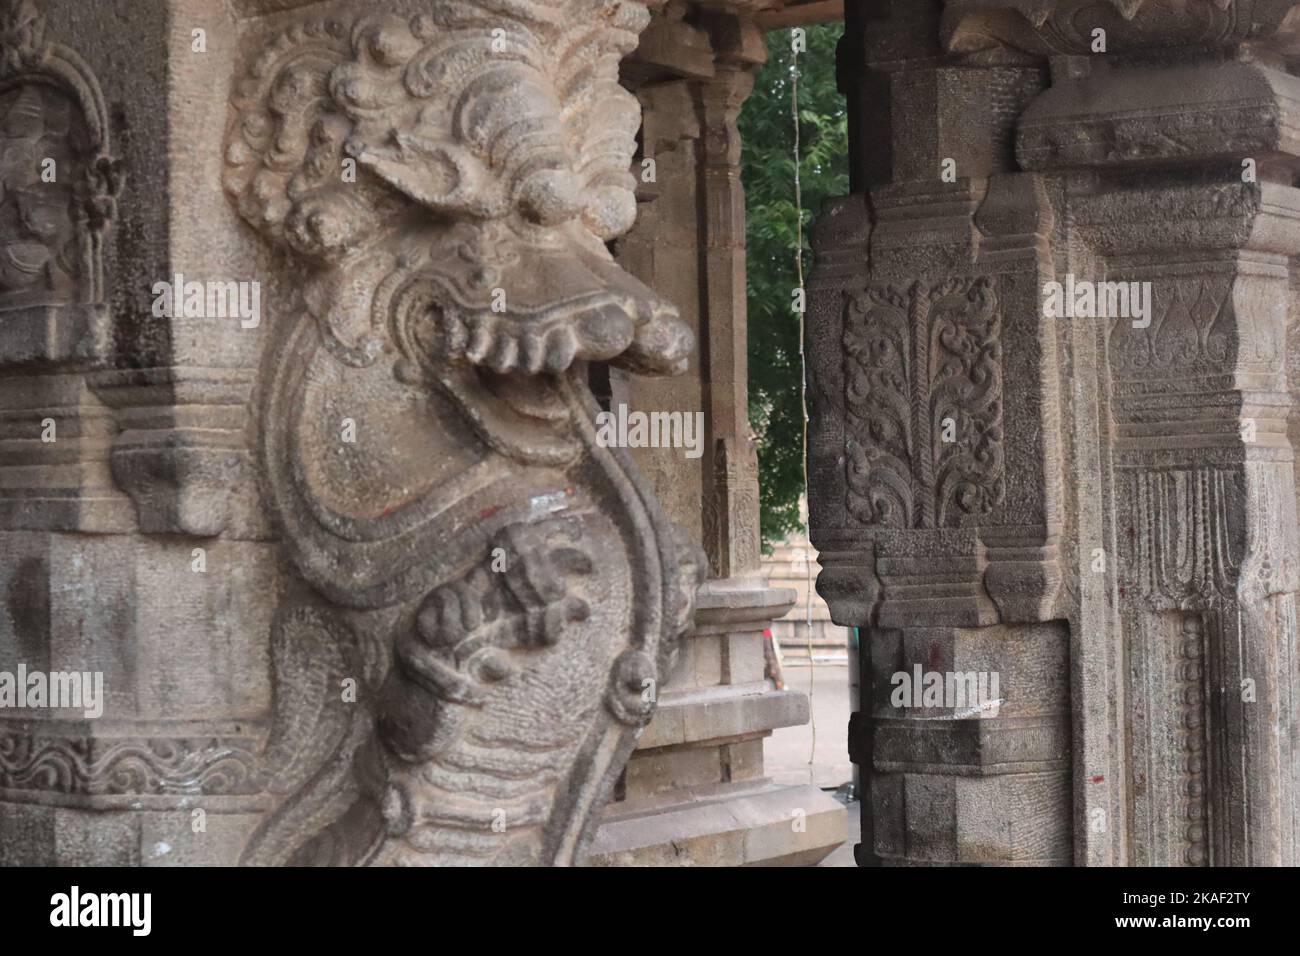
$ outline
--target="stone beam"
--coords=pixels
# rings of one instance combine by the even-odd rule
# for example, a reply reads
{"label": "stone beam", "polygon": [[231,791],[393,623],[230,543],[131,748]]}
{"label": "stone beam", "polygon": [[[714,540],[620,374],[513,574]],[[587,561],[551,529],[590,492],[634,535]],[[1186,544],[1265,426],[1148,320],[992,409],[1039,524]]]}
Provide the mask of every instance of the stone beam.
{"label": "stone beam", "polygon": [[840,21],[844,19],[845,0],[797,0],[780,9],[761,12],[755,19],[761,30],[767,31]]}

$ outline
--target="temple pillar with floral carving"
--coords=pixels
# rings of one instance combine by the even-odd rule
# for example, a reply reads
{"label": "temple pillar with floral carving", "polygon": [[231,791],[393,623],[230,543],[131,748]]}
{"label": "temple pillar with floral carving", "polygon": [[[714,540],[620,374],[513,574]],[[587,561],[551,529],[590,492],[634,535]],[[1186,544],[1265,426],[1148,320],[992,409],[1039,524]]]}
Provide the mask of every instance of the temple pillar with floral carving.
{"label": "temple pillar with floral carving", "polygon": [[[855,128],[854,195],[831,204],[820,221],[810,327],[813,372],[812,531],[825,569],[818,584],[838,622],[863,627],[863,706],[851,725],[851,751],[867,786],[859,861],[870,864],[1276,865],[1296,862],[1296,559],[1293,258],[1300,249],[1300,193],[1292,185],[1300,150],[1290,133],[1297,5],[1289,2],[858,1],[850,3],[840,71]],[[997,699],[960,702],[902,694],[904,674],[998,674]]]}

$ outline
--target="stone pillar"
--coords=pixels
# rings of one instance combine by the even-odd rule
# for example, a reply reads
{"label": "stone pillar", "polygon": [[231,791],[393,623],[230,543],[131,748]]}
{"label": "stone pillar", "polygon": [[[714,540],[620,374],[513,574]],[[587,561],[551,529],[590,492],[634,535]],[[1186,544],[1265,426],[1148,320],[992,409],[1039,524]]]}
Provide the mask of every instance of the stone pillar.
{"label": "stone pillar", "polygon": [[[794,605],[783,618],[773,622],[773,635],[779,643],[783,661],[808,661],[814,657],[842,658],[851,643],[851,632],[833,623],[828,605],[815,590],[815,580],[819,568],[817,554],[803,529],[798,529],[774,546],[771,553],[763,557],[762,564],[766,578],[772,586],[785,587],[796,592],[797,597]],[[806,515],[806,502],[801,502],[801,509]]]}
{"label": "stone pillar", "polygon": [[618,66],[650,19],[641,2],[451,3],[153,0],[0,0],[0,153],[4,158],[0,347],[3,465],[0,469],[0,669],[102,673],[104,711],[0,708],[0,863],[568,864],[579,861],[690,627],[704,558],[690,536],[668,522],[628,456],[599,440],[586,363],[604,361],[652,375],[684,371],[694,339],[671,305],[616,265],[605,246],[633,224],[637,101],[618,85]]}
{"label": "stone pillar", "polygon": [[703,284],[707,332],[701,341],[708,435],[704,460],[704,542],[712,576],[721,579],[754,579],[759,572],[760,544],[757,459],[748,416],[747,317],[745,199],[740,173],[742,143],[738,128],[740,112],[753,87],[755,70],[767,59],[763,34],[751,18],[731,13],[713,13],[704,20],[714,42],[714,76],[694,84],[702,124],[700,197],[703,250]]}
{"label": "stone pillar", "polygon": [[662,383],[630,375],[614,386],[612,399],[646,411],[703,410],[706,435],[699,460],[672,449],[634,450],[673,520],[701,531],[711,575],[699,593],[696,635],[684,645],[681,657],[592,849],[591,861],[609,864],[668,864],[815,863],[845,839],[844,810],[834,799],[812,787],[777,787],[763,774],[763,740],[774,728],[807,722],[808,702],[802,694],[776,690],[765,677],[762,631],[791,606],[794,592],[765,587],[759,563],[758,474],[748,421],[744,198],[736,120],[765,52],[762,34],[747,15],[675,3],[654,19],[623,75],[644,105],[641,160],[653,160],[654,183],[642,183],[639,223],[617,246],[619,262],[682,307],[684,319],[696,329],[701,345],[684,382]]}
{"label": "stone pillar", "polygon": [[[0,259],[0,429],[0,673],[82,675],[103,693],[93,708],[21,704],[0,676],[0,863],[10,865],[235,863],[243,841],[275,801],[260,779],[259,758],[269,726],[268,639],[281,577],[255,489],[246,410],[265,328],[240,329],[240,319],[165,319],[153,313],[154,285],[181,273],[195,279],[255,280],[254,258],[240,240],[221,193],[221,126],[234,67],[229,21],[195,3],[4,0],[0,5],[0,174]],[[208,30],[208,54],[191,56],[191,26]]]}
{"label": "stone pillar", "polygon": [[[852,3],[843,79],[859,96],[859,134],[880,116],[888,144],[856,153],[858,195],[833,204],[821,222],[810,344],[815,354],[813,537],[826,568],[818,584],[839,622],[863,627],[863,703],[851,726],[851,748],[868,788],[861,863],[1042,863],[1176,865],[1275,865],[1295,862],[1297,808],[1295,580],[1296,532],[1292,394],[1288,371],[1291,259],[1300,249],[1300,193],[1290,185],[1300,151],[1289,131],[1295,81],[1282,59],[1296,47],[1294,3],[1169,3],[1023,4],[1017,2]],[[901,699],[895,674],[996,672],[998,700],[954,710],[951,700]]]}

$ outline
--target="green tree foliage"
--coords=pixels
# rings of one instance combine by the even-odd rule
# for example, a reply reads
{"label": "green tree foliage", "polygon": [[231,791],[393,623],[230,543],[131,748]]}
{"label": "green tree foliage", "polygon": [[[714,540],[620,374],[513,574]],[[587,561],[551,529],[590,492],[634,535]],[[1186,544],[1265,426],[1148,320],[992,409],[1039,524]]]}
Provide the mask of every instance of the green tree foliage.
{"label": "green tree foliage", "polygon": [[[768,34],[768,57],[740,119],[747,214],[749,404],[750,421],[758,437],[762,535],[765,549],[800,526],[798,502],[803,490],[801,372],[798,314],[793,310],[792,292],[798,285],[795,258],[798,213],[795,201],[794,135],[791,98],[794,62],[790,30],[778,30]],[[807,228],[825,200],[848,192],[848,150],[846,110],[835,80],[835,47],[844,27],[838,23],[807,27],[807,50],[798,55],[800,163],[804,215],[803,262],[806,277],[812,264]]]}

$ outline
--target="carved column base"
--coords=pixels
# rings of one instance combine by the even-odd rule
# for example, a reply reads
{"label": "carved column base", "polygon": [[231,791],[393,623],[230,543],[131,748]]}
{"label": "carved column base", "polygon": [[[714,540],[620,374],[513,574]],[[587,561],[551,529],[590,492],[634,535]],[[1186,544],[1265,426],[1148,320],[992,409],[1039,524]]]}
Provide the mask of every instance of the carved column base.
{"label": "carved column base", "polygon": [[862,855],[882,865],[1068,865],[1071,860],[1071,751],[1067,630],[1059,624],[862,630],[864,702],[850,723],[850,755],[864,772]]}
{"label": "carved column base", "polygon": [[82,535],[3,531],[0,545],[6,563],[0,586],[9,613],[0,614],[0,671],[101,674],[100,717],[75,708],[0,707],[0,866],[234,865],[241,846],[273,803],[258,765],[268,727],[269,674],[265,643],[272,608],[255,597],[279,587],[272,545],[228,540],[204,542],[203,563],[195,564],[194,541],[168,536]]}
{"label": "carved column base", "polygon": [[[611,809],[600,829],[587,859],[587,865],[616,866],[727,866],[750,865],[815,866],[846,840],[846,809],[837,800],[813,786],[781,786],[765,780],[754,783],[694,789],[686,793],[675,791],[660,804],[624,814]],[[801,833],[794,830],[795,820],[803,820]]]}
{"label": "carved column base", "polygon": [[846,809],[833,798],[812,786],[781,786],[764,777],[763,740],[777,727],[802,725],[809,720],[808,699],[800,693],[775,690],[764,677],[763,631],[793,605],[795,591],[763,587],[753,580],[709,580],[699,591],[695,636],[685,639],[667,691],[660,695],[658,710],[639,742],[587,856],[588,865],[813,865],[846,840]]}

